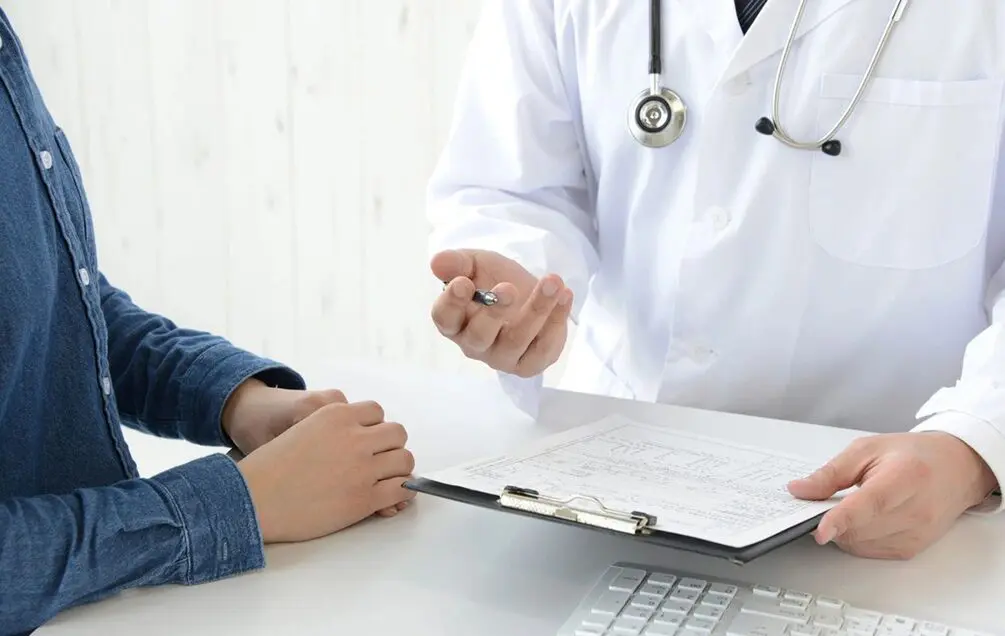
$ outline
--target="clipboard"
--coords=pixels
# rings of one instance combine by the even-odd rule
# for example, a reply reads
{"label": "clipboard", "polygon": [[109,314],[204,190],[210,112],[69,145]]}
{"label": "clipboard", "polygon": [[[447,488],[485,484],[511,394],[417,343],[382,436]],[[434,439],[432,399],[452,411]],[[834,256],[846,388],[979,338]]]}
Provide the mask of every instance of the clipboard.
{"label": "clipboard", "polygon": [[607,507],[598,498],[585,494],[566,499],[556,499],[530,488],[514,485],[506,486],[497,496],[420,477],[405,482],[404,487],[416,492],[478,507],[631,539],[680,551],[726,560],[736,565],[745,565],[755,559],[809,534],[816,528],[824,512],[756,543],[740,548],[736,548],[656,529],[658,518],[643,511],[614,510]]}

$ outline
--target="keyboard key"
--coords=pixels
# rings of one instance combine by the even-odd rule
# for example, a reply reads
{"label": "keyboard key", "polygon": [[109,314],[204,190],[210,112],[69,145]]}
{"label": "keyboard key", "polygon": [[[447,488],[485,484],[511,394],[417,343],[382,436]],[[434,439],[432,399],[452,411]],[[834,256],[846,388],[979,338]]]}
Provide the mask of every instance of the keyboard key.
{"label": "keyboard key", "polygon": [[725,613],[724,609],[716,607],[712,607],[704,605],[701,605],[693,610],[692,615],[699,618],[703,618],[717,622]]}
{"label": "keyboard key", "polygon": [[865,620],[854,616],[848,617],[846,616],[842,627],[846,631],[855,636],[859,636],[861,634],[866,634],[872,636],[876,629],[877,625],[871,621]]}
{"label": "keyboard key", "polygon": [[686,602],[692,605],[698,600],[700,594],[694,590],[678,588],[671,593],[670,598],[676,600]]}
{"label": "keyboard key", "polygon": [[701,593],[707,585],[707,581],[694,578],[685,577],[681,579],[678,584],[678,587],[682,589],[689,589]]}
{"label": "keyboard key", "polygon": [[821,636],[823,633],[823,628],[819,626],[812,626],[808,625],[806,626],[794,626],[788,631],[789,636]]}
{"label": "keyboard key", "polygon": [[836,630],[842,627],[844,620],[840,614],[831,613],[821,614],[816,615],[813,619],[813,624],[819,627]]}
{"label": "keyboard key", "polygon": [[804,592],[788,590],[783,593],[783,598],[787,600],[802,602],[809,604],[812,600],[812,595]]}
{"label": "keyboard key", "polygon": [[691,636],[699,634],[710,634],[716,626],[716,621],[695,617],[687,620],[683,625],[683,633],[688,636]]}
{"label": "keyboard key", "polygon": [[805,611],[782,607],[776,603],[766,602],[762,602],[758,599],[753,599],[741,607],[741,613],[766,616],[772,617],[792,623],[800,625],[805,625],[809,623],[810,619],[810,615]]}
{"label": "keyboard key", "polygon": [[611,633],[620,636],[638,636],[646,626],[646,621],[626,617],[622,617],[617,620],[611,628]]}
{"label": "keyboard key", "polygon": [[727,597],[731,599],[735,596],[738,590],[736,586],[718,583],[714,583],[709,586],[708,594]]}
{"label": "keyboard key", "polygon": [[857,619],[863,623],[871,626],[874,628],[879,626],[881,620],[883,619],[883,615],[878,612],[853,608],[845,608],[845,618],[853,618]]}
{"label": "keyboard key", "polygon": [[675,630],[682,625],[685,619],[683,616],[663,613],[661,613],[652,619],[652,625],[658,625],[664,628]]}
{"label": "keyboard key", "polygon": [[791,624],[786,621],[768,616],[745,613],[740,613],[734,617],[726,631],[727,636],[784,636]]}
{"label": "keyboard key", "polygon": [[840,609],[844,607],[845,603],[839,599],[835,599],[828,597],[817,597],[816,602],[817,605],[822,608],[833,609]]}
{"label": "keyboard key", "polygon": [[649,609],[636,607],[630,607],[621,612],[621,617],[636,619],[644,622],[648,622],[649,618],[653,615],[654,611],[653,609]]}
{"label": "keyboard key", "polygon": [[946,636],[950,633],[948,627],[940,624],[929,622],[924,622],[919,627],[920,636]]}
{"label": "keyboard key", "polygon": [[618,614],[628,601],[630,597],[629,593],[608,591],[604,593],[596,603],[592,609],[593,613],[612,615]]}
{"label": "keyboard key", "polygon": [[641,636],[677,636],[678,632],[678,628],[675,626],[665,626],[654,624],[646,629]]}
{"label": "keyboard key", "polygon": [[606,632],[606,628],[601,628],[593,626],[584,626],[582,625],[574,631],[575,636],[603,636]]}
{"label": "keyboard key", "polygon": [[669,587],[673,586],[677,579],[677,577],[671,574],[663,573],[651,573],[647,580],[647,583]]}
{"label": "keyboard key", "polygon": [[618,577],[630,578],[635,580],[640,583],[646,578],[647,572],[643,570],[634,568],[622,568]]}
{"label": "keyboard key", "polygon": [[777,598],[781,593],[780,588],[772,586],[762,585],[754,585],[752,590],[754,595],[762,597]]}
{"label": "keyboard key", "polygon": [[722,610],[727,609],[731,602],[731,598],[724,596],[706,594],[706,596],[701,599],[701,606],[718,608]]}
{"label": "keyboard key", "polygon": [[634,592],[644,579],[645,574],[637,570],[623,570],[621,574],[608,586],[610,590],[615,591]]}
{"label": "keyboard key", "polygon": [[784,598],[779,601],[779,607],[785,607],[793,609],[802,610],[806,610],[809,606],[809,601],[797,599]]}
{"label": "keyboard key", "polygon": [[638,595],[633,598],[630,603],[632,607],[641,608],[651,611],[650,613],[658,608],[660,603],[660,599],[649,596]]}
{"label": "keyboard key", "polygon": [[613,619],[613,616],[606,616],[599,614],[590,614],[583,618],[581,623],[581,627],[588,628],[594,628],[598,629],[602,632],[606,630],[610,625]]}
{"label": "keyboard key", "polygon": [[650,596],[655,598],[661,601],[669,592],[669,588],[666,586],[654,584],[647,582],[639,589],[638,593],[639,595]]}
{"label": "keyboard key", "polygon": [[891,628],[898,631],[903,631],[910,633],[913,629],[917,621],[906,617],[893,615],[890,615],[883,618],[880,624],[880,627],[887,628]]}
{"label": "keyboard key", "polygon": [[668,598],[661,607],[662,611],[672,615],[684,615],[688,614],[693,606],[693,604]]}

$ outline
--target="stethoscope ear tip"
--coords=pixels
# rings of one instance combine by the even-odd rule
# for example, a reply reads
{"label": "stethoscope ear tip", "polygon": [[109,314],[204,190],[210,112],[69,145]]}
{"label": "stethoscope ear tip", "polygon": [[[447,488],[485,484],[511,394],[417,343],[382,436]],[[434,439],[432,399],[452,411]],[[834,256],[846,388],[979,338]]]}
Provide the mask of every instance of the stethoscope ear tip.
{"label": "stethoscope ear tip", "polygon": [[760,133],[767,136],[773,135],[775,131],[775,126],[772,120],[767,117],[762,117],[755,123],[755,129]]}
{"label": "stethoscope ear tip", "polygon": [[[777,129],[772,119],[768,117],[762,117],[755,123],[755,129],[760,133],[767,136],[771,136],[775,135]],[[836,139],[831,139],[821,144],[820,149],[824,154],[834,157],[839,156],[842,152],[842,145],[840,141]]]}
{"label": "stethoscope ear tip", "polygon": [[834,139],[826,142],[821,145],[821,149],[824,154],[835,157],[840,155],[842,151],[842,143],[838,140]]}

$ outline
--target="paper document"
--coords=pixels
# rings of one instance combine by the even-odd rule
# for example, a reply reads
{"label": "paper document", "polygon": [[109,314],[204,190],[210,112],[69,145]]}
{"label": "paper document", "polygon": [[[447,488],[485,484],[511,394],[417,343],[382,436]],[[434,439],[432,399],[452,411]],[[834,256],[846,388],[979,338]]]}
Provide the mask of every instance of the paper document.
{"label": "paper document", "polygon": [[429,475],[428,479],[497,496],[506,485],[536,490],[542,496],[562,499],[584,495],[595,497],[607,508],[623,511],[638,511],[657,516],[656,529],[736,548],[745,547],[776,535],[833,507],[839,499],[822,502],[808,502],[795,499],[786,489],[788,481],[811,474],[819,465],[768,449],[745,446],[718,439],[637,423],[618,415],[541,440],[517,454],[479,460]]}

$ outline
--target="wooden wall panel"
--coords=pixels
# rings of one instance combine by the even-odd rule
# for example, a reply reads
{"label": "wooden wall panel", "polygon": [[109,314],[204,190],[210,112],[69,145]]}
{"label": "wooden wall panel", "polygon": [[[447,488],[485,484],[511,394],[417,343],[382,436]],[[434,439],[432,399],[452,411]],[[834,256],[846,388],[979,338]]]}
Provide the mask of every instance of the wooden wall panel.
{"label": "wooden wall panel", "polygon": [[474,0],[8,0],[3,4],[23,39],[51,110],[66,130],[80,158],[95,218],[104,272],[145,307],[166,314],[182,324],[224,334],[241,345],[291,363],[313,367],[332,358],[363,357],[489,374],[488,369],[464,359],[429,323],[429,307],[440,287],[427,270],[425,185],[449,125],[457,79],[481,4]]}

